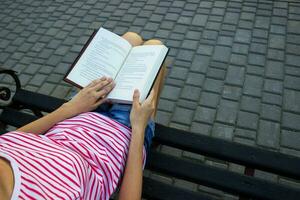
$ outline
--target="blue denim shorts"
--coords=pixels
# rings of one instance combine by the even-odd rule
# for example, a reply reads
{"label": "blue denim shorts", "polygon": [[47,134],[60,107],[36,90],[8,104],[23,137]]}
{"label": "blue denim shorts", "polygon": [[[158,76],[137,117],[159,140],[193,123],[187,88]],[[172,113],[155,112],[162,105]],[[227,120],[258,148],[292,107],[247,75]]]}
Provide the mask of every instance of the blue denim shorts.
{"label": "blue denim shorts", "polygon": [[[111,104],[105,103],[101,105],[96,109],[92,112],[97,112],[110,118],[115,120],[124,125],[130,128],[131,128],[130,117],[131,105],[125,104]],[[153,120],[149,120],[149,121],[145,130],[145,132],[144,145],[147,153],[149,152],[153,136],[154,136],[155,127],[155,123]]]}

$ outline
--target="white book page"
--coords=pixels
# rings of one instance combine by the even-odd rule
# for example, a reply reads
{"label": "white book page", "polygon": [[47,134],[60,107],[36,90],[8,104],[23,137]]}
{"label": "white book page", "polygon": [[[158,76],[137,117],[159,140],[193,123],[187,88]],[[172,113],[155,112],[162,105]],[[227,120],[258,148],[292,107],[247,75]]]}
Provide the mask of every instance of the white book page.
{"label": "white book page", "polygon": [[72,70],[66,78],[74,82],[83,87],[87,85],[92,81],[103,76],[115,78],[121,66],[129,52],[132,46],[131,47],[130,43],[116,34],[109,31],[101,27],[85,51],[80,58]]}
{"label": "white book page", "polygon": [[168,49],[163,45],[145,45],[143,46],[139,46],[132,48],[127,58],[117,76],[115,80],[116,85],[112,92],[108,96],[109,99],[113,99],[120,100],[124,102],[131,102],[134,90],[138,88],[141,94],[140,99],[142,101],[146,98],[155,76],[158,72]]}

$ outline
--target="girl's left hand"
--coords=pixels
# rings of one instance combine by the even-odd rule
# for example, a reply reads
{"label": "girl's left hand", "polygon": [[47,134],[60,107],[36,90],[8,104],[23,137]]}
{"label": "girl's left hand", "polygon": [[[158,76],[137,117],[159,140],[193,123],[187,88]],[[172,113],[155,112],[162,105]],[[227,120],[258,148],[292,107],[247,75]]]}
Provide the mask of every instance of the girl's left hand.
{"label": "girl's left hand", "polygon": [[114,88],[115,84],[112,78],[110,78],[102,77],[101,79],[97,79],[93,81],[79,92],[79,93],[68,102],[63,105],[65,109],[67,109],[73,116],[84,112],[88,112],[95,109],[101,104],[105,102],[107,100],[106,97],[113,88]]}

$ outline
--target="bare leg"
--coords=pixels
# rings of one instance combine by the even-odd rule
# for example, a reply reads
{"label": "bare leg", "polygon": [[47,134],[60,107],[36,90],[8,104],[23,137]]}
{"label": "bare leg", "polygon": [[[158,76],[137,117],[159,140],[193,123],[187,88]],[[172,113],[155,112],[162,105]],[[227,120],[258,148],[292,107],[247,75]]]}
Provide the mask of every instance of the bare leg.
{"label": "bare leg", "polygon": [[128,41],[131,45],[135,46],[142,45],[143,41],[141,36],[136,33],[132,32],[127,32],[123,35],[121,36]]}
{"label": "bare leg", "polygon": [[[154,84],[153,89],[155,93],[155,110],[151,117],[154,120],[155,117],[157,112],[157,108],[161,91],[163,87],[164,79],[164,78],[166,74],[166,67],[164,63],[160,71]],[[159,40],[152,39],[152,40],[145,41],[143,45],[162,45],[162,42]]]}

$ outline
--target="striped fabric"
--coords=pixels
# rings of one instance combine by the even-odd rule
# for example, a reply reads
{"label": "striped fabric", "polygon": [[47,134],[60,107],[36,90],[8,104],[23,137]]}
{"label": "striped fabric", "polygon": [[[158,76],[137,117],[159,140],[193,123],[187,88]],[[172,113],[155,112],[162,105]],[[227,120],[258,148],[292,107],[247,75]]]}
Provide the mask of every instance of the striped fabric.
{"label": "striped fabric", "polygon": [[[7,158],[11,163],[14,173],[15,182],[13,194],[13,199],[82,199],[86,200],[95,199],[108,199],[120,183],[119,181],[124,171],[131,135],[131,130],[119,123],[107,117],[97,113],[89,112],[63,121],[57,124],[53,127],[44,135],[36,135],[28,133],[14,132],[10,132],[0,136],[0,156]],[[145,148],[143,151],[144,164],[145,162]]]}

